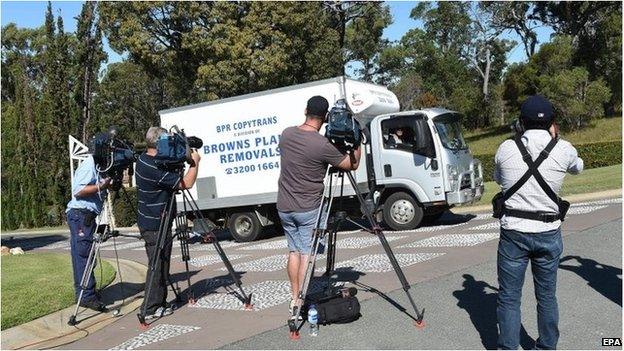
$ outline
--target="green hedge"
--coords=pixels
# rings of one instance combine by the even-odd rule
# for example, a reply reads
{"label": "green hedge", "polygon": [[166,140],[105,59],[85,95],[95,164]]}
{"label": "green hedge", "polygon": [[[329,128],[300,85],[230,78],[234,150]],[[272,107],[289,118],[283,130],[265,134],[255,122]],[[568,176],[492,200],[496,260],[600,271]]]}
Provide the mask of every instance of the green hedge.
{"label": "green hedge", "polygon": [[[603,142],[584,144],[575,145],[579,155],[584,160],[584,169],[596,168],[615,165],[622,163],[622,141],[611,141],[609,142]],[[493,181],[494,165],[494,154],[482,154],[474,156],[482,162],[483,169],[484,181]]]}
{"label": "green hedge", "polygon": [[115,202],[113,211],[114,213],[117,227],[128,227],[136,224],[137,218],[137,207],[138,203],[137,196],[137,192],[135,187],[130,188],[125,188],[125,193],[122,191],[119,192],[119,196]]}

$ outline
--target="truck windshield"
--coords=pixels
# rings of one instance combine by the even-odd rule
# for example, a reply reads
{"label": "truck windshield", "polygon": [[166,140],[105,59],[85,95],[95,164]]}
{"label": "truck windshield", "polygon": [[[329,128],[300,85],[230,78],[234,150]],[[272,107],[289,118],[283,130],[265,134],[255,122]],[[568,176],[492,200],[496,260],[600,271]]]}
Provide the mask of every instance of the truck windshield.
{"label": "truck windshield", "polygon": [[446,115],[439,116],[434,119],[434,124],[440,137],[442,143],[445,148],[453,150],[467,149],[467,145],[463,137],[459,120],[459,116],[455,114],[444,114]]}

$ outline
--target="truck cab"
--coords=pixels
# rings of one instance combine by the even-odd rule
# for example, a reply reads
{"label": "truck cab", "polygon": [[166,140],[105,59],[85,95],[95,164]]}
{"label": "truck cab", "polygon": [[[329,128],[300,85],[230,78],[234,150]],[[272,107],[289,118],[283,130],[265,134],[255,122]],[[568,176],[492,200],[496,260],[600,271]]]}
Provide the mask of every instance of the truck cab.
{"label": "truck cab", "polygon": [[439,217],[445,210],[454,206],[478,201],[482,196],[484,188],[481,162],[473,158],[462,135],[460,123],[461,115],[453,111],[437,108],[401,112],[381,115],[374,118],[369,122],[370,144],[368,160],[372,160],[368,174],[374,176],[375,192],[378,214],[391,229],[398,230],[416,229],[425,217],[434,218]]}

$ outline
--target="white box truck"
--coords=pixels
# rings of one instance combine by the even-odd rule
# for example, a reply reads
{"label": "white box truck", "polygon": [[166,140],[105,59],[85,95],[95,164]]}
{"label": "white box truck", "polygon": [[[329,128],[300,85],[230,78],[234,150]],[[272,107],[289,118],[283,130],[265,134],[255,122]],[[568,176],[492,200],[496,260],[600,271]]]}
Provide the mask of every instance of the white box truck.
{"label": "white box truck", "polygon": [[[168,129],[174,125],[203,140],[198,178],[191,192],[206,217],[214,224],[229,228],[232,235],[237,241],[251,241],[259,238],[263,227],[273,224],[279,219],[275,208],[280,170],[280,153],[278,145],[281,132],[287,127],[303,124],[306,101],[314,95],[321,95],[329,101],[331,107],[337,99],[345,99],[368,136],[360,166],[354,175],[360,189],[365,194],[369,194],[377,217],[394,230],[408,230],[417,228],[424,217],[435,218],[452,206],[474,202],[481,198],[483,192],[482,169],[480,162],[472,157],[461,133],[459,114],[450,110],[432,109],[399,112],[398,98],[385,87],[342,77],[328,79],[203,103],[160,111],[161,125]],[[354,199],[354,190],[345,182],[345,199]]]}

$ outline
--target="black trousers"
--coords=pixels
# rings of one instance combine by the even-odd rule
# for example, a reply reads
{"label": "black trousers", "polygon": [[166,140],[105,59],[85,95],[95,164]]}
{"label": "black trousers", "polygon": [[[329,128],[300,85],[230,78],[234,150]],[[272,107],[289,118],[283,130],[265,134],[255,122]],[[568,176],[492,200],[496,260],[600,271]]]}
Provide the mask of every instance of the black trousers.
{"label": "black trousers", "polygon": [[158,231],[141,231],[141,235],[145,242],[146,253],[148,257],[149,267],[154,267],[153,277],[151,283],[151,289],[148,288],[151,272],[149,268],[146,277],[145,295],[150,289],[149,296],[145,296],[143,304],[147,307],[145,311],[147,315],[154,313],[158,307],[165,307],[167,300],[170,261],[172,246],[172,236],[171,231],[167,232],[165,242],[165,246],[161,253],[158,266],[155,266],[157,248]]}

